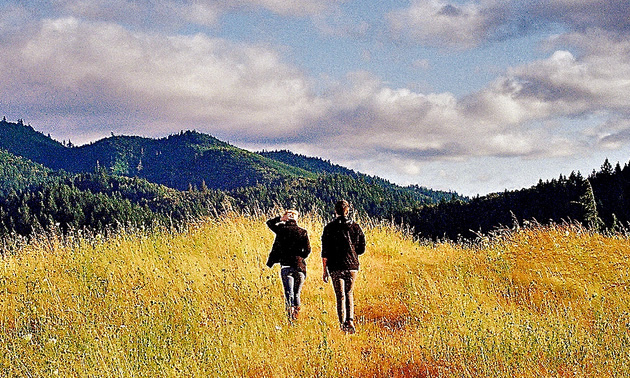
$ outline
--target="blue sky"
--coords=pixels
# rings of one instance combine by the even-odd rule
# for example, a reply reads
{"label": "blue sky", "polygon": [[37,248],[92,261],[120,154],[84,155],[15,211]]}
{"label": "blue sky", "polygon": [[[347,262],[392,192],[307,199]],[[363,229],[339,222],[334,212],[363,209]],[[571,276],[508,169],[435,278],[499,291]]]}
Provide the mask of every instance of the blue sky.
{"label": "blue sky", "polygon": [[250,150],[286,149],[318,157],[401,184],[414,184],[470,195],[522,188],[578,170],[587,175],[607,158],[623,165],[630,160],[630,4],[625,0],[592,1],[576,0],[478,0],[346,1],[324,0],[164,0],[160,1],[102,0],[0,1],[0,112],[10,120],[21,119],[57,139],[82,144],[115,134],[161,137],[187,129],[196,129]]}

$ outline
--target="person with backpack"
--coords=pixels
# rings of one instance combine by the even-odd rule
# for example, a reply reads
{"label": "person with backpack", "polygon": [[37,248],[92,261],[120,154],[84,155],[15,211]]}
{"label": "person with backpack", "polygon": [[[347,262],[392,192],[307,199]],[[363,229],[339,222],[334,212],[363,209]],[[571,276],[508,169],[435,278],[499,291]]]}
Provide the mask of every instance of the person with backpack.
{"label": "person with backpack", "polygon": [[271,268],[278,262],[281,266],[281,275],[284,291],[287,315],[290,321],[297,320],[301,308],[301,302],[300,295],[302,287],[306,277],[306,265],[305,260],[311,252],[310,242],[307,231],[297,225],[299,214],[297,210],[288,210],[282,215],[268,220],[266,224],[276,235],[273,245],[266,264]]}
{"label": "person with backpack", "polygon": [[340,200],[335,205],[336,218],[325,226],[322,235],[322,247],[321,254],[323,266],[323,280],[327,283],[330,276],[335,293],[338,317],[342,331],[353,334],[356,330],[354,323],[354,312],[353,287],[359,268],[359,261],[358,256],[365,252],[365,236],[360,226],[348,217],[350,205],[346,200]]}

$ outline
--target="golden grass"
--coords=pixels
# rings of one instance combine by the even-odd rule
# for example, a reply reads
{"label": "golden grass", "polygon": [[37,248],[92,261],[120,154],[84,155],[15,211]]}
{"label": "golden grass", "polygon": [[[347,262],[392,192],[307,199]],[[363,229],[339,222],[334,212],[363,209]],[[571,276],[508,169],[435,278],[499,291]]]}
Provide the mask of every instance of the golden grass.
{"label": "golden grass", "polygon": [[363,221],[368,243],[355,293],[358,334],[344,336],[337,324],[332,286],[322,283],[319,254],[322,220],[306,215],[300,222],[309,232],[314,252],[307,260],[309,270],[302,297],[304,310],[296,324],[290,326],[285,317],[278,269],[264,266],[273,238],[262,217],[232,214],[221,218],[202,221],[183,232],[124,233],[110,238],[42,238],[15,251],[5,251],[0,273],[0,376],[97,376],[101,377],[214,376],[236,377],[339,376],[398,377],[551,376],[630,376],[630,320],[629,269],[630,241],[624,237],[607,237],[572,226],[538,227],[503,233],[476,246],[417,243],[406,233],[388,224]]}

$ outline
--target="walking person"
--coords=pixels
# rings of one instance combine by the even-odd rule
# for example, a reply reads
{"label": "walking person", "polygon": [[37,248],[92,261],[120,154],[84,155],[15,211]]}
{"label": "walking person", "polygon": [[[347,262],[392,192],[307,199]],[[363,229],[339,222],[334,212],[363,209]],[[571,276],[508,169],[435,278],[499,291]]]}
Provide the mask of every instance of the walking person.
{"label": "walking person", "polygon": [[311,251],[310,243],[307,231],[297,225],[299,214],[297,210],[288,210],[282,215],[268,220],[266,224],[276,235],[273,245],[266,264],[271,268],[278,262],[281,266],[281,277],[284,290],[287,315],[290,321],[297,320],[301,307],[300,293],[306,277],[306,265],[305,260]]}
{"label": "walking person", "polygon": [[335,205],[336,218],[325,226],[322,235],[322,249],[321,253],[323,266],[323,281],[327,283],[330,276],[336,296],[337,313],[341,328],[346,333],[355,333],[354,316],[353,287],[359,268],[359,261],[358,256],[365,252],[365,236],[360,226],[348,217],[350,205],[346,200],[340,200]]}

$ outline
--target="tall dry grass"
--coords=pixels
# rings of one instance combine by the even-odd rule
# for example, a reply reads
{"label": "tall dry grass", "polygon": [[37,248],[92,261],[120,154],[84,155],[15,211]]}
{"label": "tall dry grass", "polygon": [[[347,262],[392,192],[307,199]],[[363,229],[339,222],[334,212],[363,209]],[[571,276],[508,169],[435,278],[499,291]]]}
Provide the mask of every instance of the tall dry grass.
{"label": "tall dry grass", "polygon": [[264,266],[273,238],[262,217],[234,214],[197,223],[184,232],[128,232],[109,238],[76,238],[43,237],[15,251],[5,251],[0,273],[0,376],[51,376],[150,377],[169,376],[282,377],[288,376],[453,377],[494,376],[630,376],[630,304],[628,268],[630,241],[625,237],[607,237],[572,226],[537,227],[499,234],[475,246],[417,243],[405,232],[385,223],[363,221],[368,243],[355,293],[358,334],[345,336],[337,325],[332,287],[321,280],[320,242],[323,220],[306,215],[300,222],[309,232],[314,252],[307,260],[309,270],[302,297],[304,310],[296,324],[290,326],[285,317],[278,269]]}

